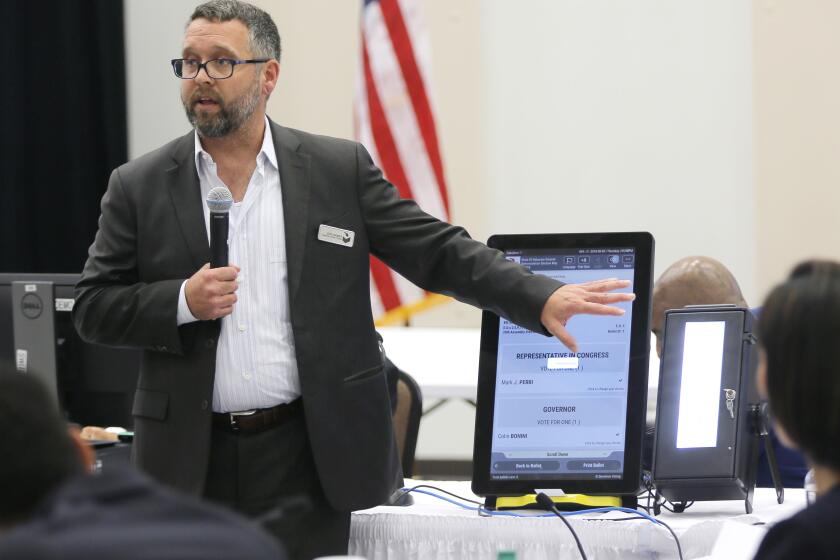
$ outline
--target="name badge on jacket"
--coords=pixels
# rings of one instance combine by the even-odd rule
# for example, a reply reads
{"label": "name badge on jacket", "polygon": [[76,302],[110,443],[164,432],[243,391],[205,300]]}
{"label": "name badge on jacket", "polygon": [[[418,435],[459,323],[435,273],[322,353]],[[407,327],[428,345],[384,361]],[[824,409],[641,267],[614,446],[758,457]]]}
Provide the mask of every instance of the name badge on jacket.
{"label": "name badge on jacket", "polygon": [[348,247],[352,247],[354,243],[355,233],[352,231],[321,224],[318,231],[318,239],[327,242]]}

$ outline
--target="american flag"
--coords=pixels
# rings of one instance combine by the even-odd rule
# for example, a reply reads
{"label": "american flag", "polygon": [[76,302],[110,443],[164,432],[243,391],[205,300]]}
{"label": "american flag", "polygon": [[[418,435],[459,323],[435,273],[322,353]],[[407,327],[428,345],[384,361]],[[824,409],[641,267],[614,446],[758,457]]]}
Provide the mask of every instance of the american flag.
{"label": "american flag", "polygon": [[[388,180],[395,185],[403,198],[412,198],[428,213],[447,222],[449,218],[449,204],[429,89],[429,44],[420,9],[421,0],[365,0],[362,13],[361,46],[361,59],[354,111],[357,138],[367,149]],[[440,297],[428,294],[389,268],[375,257],[371,257],[371,298],[374,317],[379,325],[407,321],[411,314],[438,301]]]}

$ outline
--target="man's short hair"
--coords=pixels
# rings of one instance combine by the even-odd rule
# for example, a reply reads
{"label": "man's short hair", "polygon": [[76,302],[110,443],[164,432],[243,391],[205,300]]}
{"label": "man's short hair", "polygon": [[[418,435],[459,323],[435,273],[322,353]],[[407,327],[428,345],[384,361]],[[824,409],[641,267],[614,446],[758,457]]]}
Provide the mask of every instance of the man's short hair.
{"label": "man's short hair", "polygon": [[798,266],[789,280],[774,289],[764,304],[758,324],[759,338],[766,353],[768,395],[772,412],[776,419],[803,453],[816,463],[840,470],[840,392],[840,344],[840,264],[834,263],[830,265],[824,263],[814,267]]}
{"label": "man's short hair", "polygon": [[212,0],[196,7],[190,18],[188,24],[197,19],[203,18],[215,22],[225,22],[233,20],[239,20],[248,28],[250,44],[253,56],[261,58],[272,58],[279,61],[281,54],[281,41],[276,25],[269,14],[253,5],[239,0]]}
{"label": "man's short hair", "polygon": [[54,401],[42,384],[30,375],[18,373],[8,364],[0,362],[0,525],[10,524],[27,518],[49,493],[70,476],[83,471],[82,459],[68,433],[66,424],[62,418]]}

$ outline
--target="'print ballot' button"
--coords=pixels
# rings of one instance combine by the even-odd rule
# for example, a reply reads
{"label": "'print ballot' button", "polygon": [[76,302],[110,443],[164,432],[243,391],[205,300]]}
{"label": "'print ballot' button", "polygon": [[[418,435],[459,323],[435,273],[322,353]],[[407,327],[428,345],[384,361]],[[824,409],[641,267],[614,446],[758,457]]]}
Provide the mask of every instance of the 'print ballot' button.
{"label": "'print ballot' button", "polygon": [[572,460],[567,463],[567,469],[577,471],[613,471],[621,469],[621,465],[620,461],[614,460]]}

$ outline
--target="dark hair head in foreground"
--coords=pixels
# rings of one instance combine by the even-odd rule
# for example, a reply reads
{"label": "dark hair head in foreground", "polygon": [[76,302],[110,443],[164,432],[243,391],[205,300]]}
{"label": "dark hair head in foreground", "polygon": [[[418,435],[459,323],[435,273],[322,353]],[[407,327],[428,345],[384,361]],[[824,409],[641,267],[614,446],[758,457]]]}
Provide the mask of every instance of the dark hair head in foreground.
{"label": "dark hair head in foreground", "polygon": [[758,325],[759,337],[766,356],[766,386],[771,408],[776,420],[791,441],[813,462],[840,471],[840,356],[840,264],[823,261],[810,261],[797,266],[788,280],[774,289],[765,302]]}
{"label": "dark hair head in foreground", "polygon": [[801,262],[794,267],[789,275],[789,279],[792,279],[816,275],[840,276],[840,263],[828,260],[817,259],[814,259]]}
{"label": "dark hair head in foreground", "polygon": [[8,525],[28,517],[43,499],[68,477],[84,470],[82,457],[67,428],[53,400],[41,383],[29,375],[19,373],[7,364],[0,364],[0,525]]}

